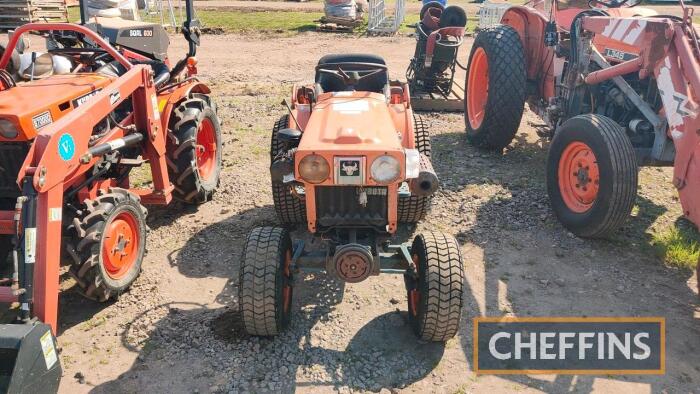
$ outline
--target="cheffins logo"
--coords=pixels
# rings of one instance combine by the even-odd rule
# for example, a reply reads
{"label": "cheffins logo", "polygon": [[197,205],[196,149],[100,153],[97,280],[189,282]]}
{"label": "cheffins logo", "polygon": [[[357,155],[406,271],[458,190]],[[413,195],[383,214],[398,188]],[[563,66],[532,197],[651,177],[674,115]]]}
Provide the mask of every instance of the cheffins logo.
{"label": "cheffins logo", "polygon": [[485,374],[665,374],[665,319],[661,318],[481,318],[474,319],[474,356],[475,372]]}

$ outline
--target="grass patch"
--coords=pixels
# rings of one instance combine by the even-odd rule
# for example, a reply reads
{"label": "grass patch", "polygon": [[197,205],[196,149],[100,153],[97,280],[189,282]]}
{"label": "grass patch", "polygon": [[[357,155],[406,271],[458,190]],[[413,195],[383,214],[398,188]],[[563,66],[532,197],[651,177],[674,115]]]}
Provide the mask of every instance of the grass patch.
{"label": "grass patch", "polygon": [[[227,33],[266,32],[293,34],[316,29],[316,25],[314,21],[319,19],[324,13],[292,11],[252,11],[198,10],[197,15],[205,28],[221,31]],[[76,22],[80,21],[80,12],[78,7],[69,7],[69,21]],[[141,15],[144,21],[160,22],[161,21]]]}
{"label": "grass patch", "polygon": [[699,236],[697,231],[689,226],[674,226],[662,232],[656,233],[652,235],[652,244],[667,265],[683,269],[696,269],[700,255],[700,243],[697,241]]}
{"label": "grass patch", "polygon": [[[198,10],[197,14],[204,27],[210,30],[226,33],[274,33],[288,35],[293,35],[300,32],[316,30],[316,21],[322,17],[324,13],[316,12],[288,11],[270,11],[212,10]],[[412,33],[416,30],[412,26],[419,22],[419,14],[407,14],[398,32],[404,34]],[[69,20],[76,23],[80,20],[79,7],[69,7]],[[478,17],[469,16],[467,26],[467,32],[473,32],[478,24]],[[360,35],[365,34],[367,25],[365,24],[355,29],[355,34]],[[142,15],[144,21],[160,22],[152,18]]]}

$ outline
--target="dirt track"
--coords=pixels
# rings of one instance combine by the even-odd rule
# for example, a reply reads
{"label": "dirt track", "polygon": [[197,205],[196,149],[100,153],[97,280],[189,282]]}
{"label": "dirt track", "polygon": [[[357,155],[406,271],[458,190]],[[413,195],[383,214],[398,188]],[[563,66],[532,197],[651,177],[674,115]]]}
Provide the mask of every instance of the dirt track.
{"label": "dirt track", "polygon": [[[694,276],[666,268],[649,252],[647,228],[676,222],[680,213],[667,169],[642,169],[639,210],[612,241],[580,240],[566,233],[551,214],[542,182],[546,142],[540,141],[531,125],[539,121],[528,113],[515,146],[502,157],[477,151],[465,142],[461,115],[426,115],[432,135],[435,167],[443,183],[428,219],[417,228],[442,230],[457,234],[465,258],[468,283],[463,323],[458,337],[444,345],[417,342],[405,322],[406,298],[401,276],[374,277],[362,284],[343,286],[324,276],[307,276],[295,293],[293,328],[274,340],[243,337],[236,310],[238,260],[246,234],[255,226],[276,224],[269,187],[267,150],[271,125],[284,112],[279,103],[294,82],[310,81],[314,63],[325,53],[370,51],[385,56],[395,78],[402,78],[415,42],[409,38],[357,38],[309,33],[292,38],[261,40],[242,36],[206,36],[199,57],[202,77],[212,84],[225,130],[225,166],[221,188],[213,201],[195,209],[180,206],[150,210],[148,251],[143,273],[132,290],[110,305],[96,305],[77,296],[66,279],[61,300],[59,341],[66,370],[60,392],[163,392],[176,393],[289,391],[314,392],[395,389],[411,392],[592,392],[694,392],[700,385],[700,314]],[[555,376],[477,377],[471,371],[471,317],[504,314],[519,316],[665,316],[668,324],[667,375],[658,377]],[[402,229],[397,241],[408,240],[412,229]],[[177,41],[172,54],[185,51]],[[465,58],[471,42],[461,52]]]}

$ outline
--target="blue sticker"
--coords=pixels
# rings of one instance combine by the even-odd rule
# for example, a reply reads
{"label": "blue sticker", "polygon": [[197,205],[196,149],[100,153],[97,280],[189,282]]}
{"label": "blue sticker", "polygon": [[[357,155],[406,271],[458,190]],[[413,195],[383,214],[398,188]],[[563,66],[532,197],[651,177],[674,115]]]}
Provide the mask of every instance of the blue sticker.
{"label": "blue sticker", "polygon": [[58,144],[58,152],[61,158],[65,161],[70,161],[74,157],[75,151],[75,144],[74,140],[72,136],[68,134],[63,134],[60,138]]}

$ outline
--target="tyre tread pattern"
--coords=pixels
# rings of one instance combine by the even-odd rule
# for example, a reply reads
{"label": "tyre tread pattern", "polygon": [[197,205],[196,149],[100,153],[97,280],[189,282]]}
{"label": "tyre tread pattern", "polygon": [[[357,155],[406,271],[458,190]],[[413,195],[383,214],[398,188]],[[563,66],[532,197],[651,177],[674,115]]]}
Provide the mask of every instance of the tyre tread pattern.
{"label": "tyre tread pattern", "polygon": [[[272,193],[275,209],[280,222],[285,226],[292,226],[306,222],[306,208],[305,201],[291,193],[289,186],[279,182],[272,182]],[[282,144],[277,140],[277,133],[280,129],[288,127],[289,121],[289,115],[284,115],[276,122],[273,128],[271,138],[271,144],[270,157],[271,162],[277,154],[282,148]]]}
{"label": "tyre tread pattern", "polygon": [[[482,123],[478,130],[473,130],[468,118],[465,100],[465,120],[468,140],[474,145],[482,148],[501,151],[510,144],[517,132],[523,115],[526,96],[526,68],[524,50],[519,35],[515,29],[506,25],[498,26],[481,30],[475,40],[472,50],[472,56],[476,48],[483,47],[487,55],[489,66],[488,96],[485,115]],[[465,84],[467,93],[469,88]]]}
{"label": "tyre tread pattern", "polygon": [[621,227],[625,220],[629,217],[636,200],[638,179],[636,156],[635,150],[625,132],[620,125],[608,117],[591,114],[586,114],[575,117],[584,120],[596,126],[608,149],[614,176],[612,186],[612,191],[607,211],[601,221],[592,224],[587,228],[580,231],[577,235],[590,238],[605,238]]}
{"label": "tyre tread pattern", "polygon": [[283,306],[279,296],[282,284],[281,275],[281,263],[289,237],[287,229],[272,227],[260,227],[254,229],[247,238],[241,261],[239,284],[239,306],[245,331],[250,335],[261,336],[273,336],[278,334],[284,329],[286,325],[282,310]]}
{"label": "tyre tread pattern", "polygon": [[[85,200],[84,204],[86,208],[73,221],[67,228],[67,232],[71,235],[71,240],[66,245],[66,252],[72,261],[71,267],[69,271],[83,291],[85,296],[100,302],[104,302],[114,297],[118,297],[120,292],[129,287],[139,275],[141,260],[137,262],[139,269],[122,289],[110,289],[103,279],[99,266],[100,260],[102,234],[106,225],[106,221],[117,205],[125,203],[135,204],[146,217],[147,209],[141,205],[139,197],[125,189],[117,188],[110,188],[108,192],[92,200]],[[141,241],[145,244],[146,240],[145,235]]]}
{"label": "tyre tread pattern", "polygon": [[[205,95],[197,94],[184,101],[175,108],[171,116],[168,143],[168,170],[170,179],[174,186],[173,197],[188,204],[201,204],[211,200],[215,189],[218,185],[218,178],[215,187],[207,187],[200,178],[197,167],[196,148],[196,140],[200,125],[206,115],[212,116],[217,128],[217,137],[221,142],[220,123],[216,114],[216,108],[212,103],[209,97]],[[219,167],[216,171],[220,171],[220,162]]]}
{"label": "tyre tread pattern", "polygon": [[[425,217],[430,206],[432,198],[431,196],[415,196],[411,196],[398,199],[398,206],[397,213],[398,221],[402,223],[417,223]],[[414,114],[414,133],[416,149],[430,159],[432,150],[431,146],[430,135],[423,119],[420,115]]]}
{"label": "tyre tread pattern", "polygon": [[413,326],[418,336],[422,339],[428,341],[446,341],[455,336],[459,328],[462,310],[464,285],[464,270],[462,258],[459,246],[454,237],[438,232],[429,232],[418,235],[413,247],[423,247],[425,252],[425,261],[426,267],[419,267],[419,273],[425,273],[425,278],[419,286],[421,295],[417,325]]}

